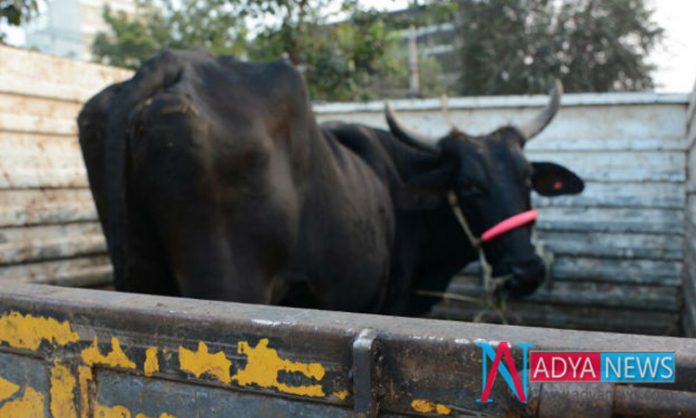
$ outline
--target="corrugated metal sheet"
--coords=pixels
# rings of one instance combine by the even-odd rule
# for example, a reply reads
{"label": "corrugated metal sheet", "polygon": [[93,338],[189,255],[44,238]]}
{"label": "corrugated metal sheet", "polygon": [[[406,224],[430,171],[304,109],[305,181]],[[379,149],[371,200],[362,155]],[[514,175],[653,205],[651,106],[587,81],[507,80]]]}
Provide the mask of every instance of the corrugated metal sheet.
{"label": "corrugated metal sheet", "polygon": [[692,337],[696,337],[696,87],[695,87],[688,110],[687,133],[687,141],[689,145],[687,153],[688,179],[686,183],[685,239],[684,244],[685,261],[684,278],[684,297],[685,301],[683,310],[684,328],[686,334]]}
{"label": "corrugated metal sheet", "polygon": [[0,143],[2,147],[0,162],[0,283],[28,281],[87,286],[99,286],[110,282],[111,267],[105,254],[105,244],[85,175],[85,170],[78,144],[76,118],[83,102],[99,90],[114,82],[129,77],[131,73],[125,70],[53,57],[37,53],[0,46]]}
{"label": "corrugated metal sheet", "polygon": [[[433,312],[434,316],[469,320],[474,319],[518,324],[661,334],[679,334],[680,311],[682,304],[682,277],[684,270],[684,232],[687,165],[686,114],[689,99],[686,95],[623,94],[615,95],[565,95],[557,118],[526,147],[529,160],[563,163],[581,175],[588,184],[583,195],[551,199],[534,196],[534,204],[540,208],[539,227],[541,238],[554,254],[552,285],[523,301],[509,302],[502,310],[484,302],[473,302],[470,298],[479,299],[483,292],[473,266],[451,285],[446,298]],[[450,100],[449,110],[452,119],[459,128],[473,134],[485,133],[503,125],[528,120],[546,103],[542,97]],[[448,128],[439,111],[439,104],[434,100],[420,105],[411,101],[396,101],[393,106],[405,122],[419,131],[437,135],[446,132]],[[385,128],[382,103],[322,105],[316,108],[319,120],[348,120]]]}

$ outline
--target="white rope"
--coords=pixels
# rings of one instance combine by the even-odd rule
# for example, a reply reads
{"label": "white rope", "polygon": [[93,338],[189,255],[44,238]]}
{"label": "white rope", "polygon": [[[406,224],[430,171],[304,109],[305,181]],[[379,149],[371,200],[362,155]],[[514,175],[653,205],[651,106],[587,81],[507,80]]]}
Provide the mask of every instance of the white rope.
{"label": "white rope", "polygon": [[482,240],[474,235],[466,219],[461,210],[457,196],[454,191],[449,191],[448,196],[448,200],[453,211],[462,229],[469,240],[472,247],[478,251],[479,261],[481,269],[482,284],[486,293],[490,295],[494,292],[498,285],[502,284],[509,276],[504,276],[501,278],[494,278],[492,275],[492,267],[487,261],[482,246]]}
{"label": "white rope", "polygon": [[470,242],[472,246],[477,249],[481,248],[482,241],[473,234],[461,210],[457,196],[454,191],[449,191],[448,196],[448,200],[453,211],[458,221]]}

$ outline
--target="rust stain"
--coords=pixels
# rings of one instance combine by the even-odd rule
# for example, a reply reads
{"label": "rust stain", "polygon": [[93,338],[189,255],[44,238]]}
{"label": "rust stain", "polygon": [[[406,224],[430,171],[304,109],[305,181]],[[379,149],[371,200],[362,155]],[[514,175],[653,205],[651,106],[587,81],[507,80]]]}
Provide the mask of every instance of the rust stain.
{"label": "rust stain", "polygon": [[434,412],[440,415],[449,415],[452,410],[448,407],[442,404],[427,400],[423,399],[414,399],[411,403],[412,409],[418,412],[425,413],[432,413]]}
{"label": "rust stain", "polygon": [[106,365],[112,367],[118,367],[131,369],[135,369],[136,367],[135,363],[127,357],[120,345],[118,338],[114,337],[111,338],[111,352],[103,356],[99,350],[97,337],[95,337],[92,344],[81,352],[81,356],[84,363],[90,366],[97,364],[102,365]]}
{"label": "rust stain", "polygon": [[0,341],[8,343],[12,348],[27,349],[34,351],[38,349],[42,341],[46,341],[54,345],[63,346],[80,340],[79,334],[73,331],[68,321],[59,322],[52,318],[48,318],[39,316],[35,317],[30,314],[22,315],[21,313],[12,311],[8,314],[0,316]]}
{"label": "rust stain", "polygon": [[198,378],[207,373],[216,377],[219,381],[227,384],[231,382],[230,372],[231,362],[222,351],[213,354],[209,353],[207,345],[203,341],[199,342],[197,351],[189,350],[182,346],[179,347],[179,359],[180,369],[191,373]]}
{"label": "rust stain", "polygon": [[56,359],[50,373],[50,410],[53,418],[77,418],[77,413],[75,406],[74,391],[76,387],[76,380],[69,369]]}
{"label": "rust stain", "polygon": [[12,401],[6,403],[0,407],[0,418],[44,418],[44,395],[30,387],[26,386],[22,398]]}
{"label": "rust stain", "polygon": [[246,354],[247,360],[245,368],[238,371],[233,378],[243,387],[253,383],[264,388],[274,388],[285,393],[304,396],[317,397],[326,396],[320,384],[296,386],[291,386],[278,381],[278,374],[281,370],[287,373],[298,372],[310,378],[321,381],[325,374],[324,367],[319,363],[309,363],[297,362],[281,358],[276,350],[268,347],[269,340],[264,338],[260,340],[256,347],[252,347],[248,342],[242,341],[238,343],[238,354]]}
{"label": "rust stain", "polygon": [[143,367],[143,369],[145,376],[150,376],[155,373],[159,371],[158,350],[156,347],[149,347],[146,351],[146,355]]}

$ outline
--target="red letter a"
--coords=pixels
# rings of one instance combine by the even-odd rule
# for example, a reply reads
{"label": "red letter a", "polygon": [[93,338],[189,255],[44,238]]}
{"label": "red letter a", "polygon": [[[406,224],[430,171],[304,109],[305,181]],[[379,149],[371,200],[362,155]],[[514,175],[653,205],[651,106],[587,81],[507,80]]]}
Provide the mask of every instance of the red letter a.
{"label": "red letter a", "polygon": [[[508,342],[501,342],[499,346],[490,371],[487,377],[486,384],[480,402],[488,402],[492,388],[500,366],[501,357],[505,356],[507,366],[515,387],[514,388],[518,399],[522,402],[527,402],[526,397],[517,371],[513,361]],[[485,355],[482,361],[486,361]]]}

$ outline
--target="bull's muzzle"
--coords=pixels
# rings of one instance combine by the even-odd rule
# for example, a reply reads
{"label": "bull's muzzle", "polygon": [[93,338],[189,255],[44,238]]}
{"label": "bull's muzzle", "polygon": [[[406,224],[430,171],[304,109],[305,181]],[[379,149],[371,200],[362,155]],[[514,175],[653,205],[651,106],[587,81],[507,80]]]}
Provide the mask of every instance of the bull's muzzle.
{"label": "bull's muzzle", "polygon": [[511,263],[509,267],[512,277],[504,282],[501,286],[496,289],[496,296],[504,298],[520,298],[532,294],[545,281],[546,275],[546,269],[544,261],[540,257],[536,257],[527,261]]}

